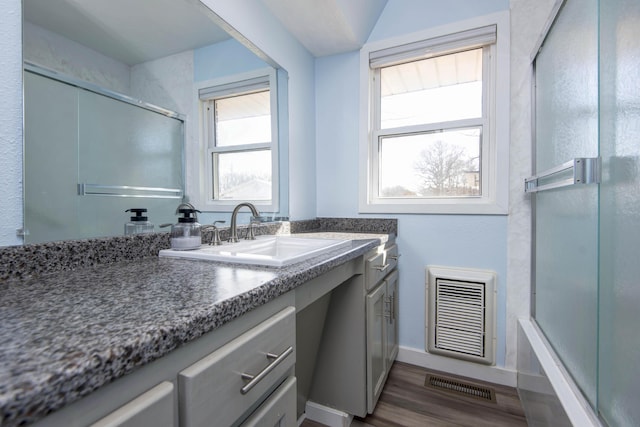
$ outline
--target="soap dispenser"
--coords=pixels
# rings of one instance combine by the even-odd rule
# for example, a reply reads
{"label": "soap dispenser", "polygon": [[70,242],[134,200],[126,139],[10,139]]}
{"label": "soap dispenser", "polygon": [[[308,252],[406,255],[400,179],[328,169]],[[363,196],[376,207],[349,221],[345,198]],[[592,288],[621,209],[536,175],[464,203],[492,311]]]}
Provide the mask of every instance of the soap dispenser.
{"label": "soap dispenser", "polygon": [[124,229],[125,235],[130,235],[148,233],[152,233],[154,230],[154,225],[148,221],[148,217],[143,215],[144,212],[148,212],[146,208],[132,208],[125,211],[126,212],[131,212],[135,215],[130,217],[130,222],[126,223]]}
{"label": "soap dispenser", "polygon": [[177,224],[172,225],[170,237],[171,243],[171,248],[175,250],[187,250],[198,249],[201,245],[201,226],[197,221],[196,212],[200,212],[198,210],[190,208],[181,208],[177,211],[182,215],[178,220]]}

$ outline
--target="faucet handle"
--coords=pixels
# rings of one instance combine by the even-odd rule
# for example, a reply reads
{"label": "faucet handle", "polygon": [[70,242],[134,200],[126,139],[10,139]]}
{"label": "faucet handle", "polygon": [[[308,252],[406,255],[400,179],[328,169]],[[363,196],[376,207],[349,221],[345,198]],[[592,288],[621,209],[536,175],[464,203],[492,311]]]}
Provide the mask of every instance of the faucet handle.
{"label": "faucet handle", "polygon": [[262,222],[261,221],[252,217],[250,220],[248,227],[247,232],[245,239],[248,240],[254,240],[256,239],[255,232],[254,228],[256,224],[260,224]]}
{"label": "faucet handle", "polygon": [[211,225],[204,227],[203,226],[203,230],[207,230],[211,229],[213,231],[212,236],[209,242],[209,245],[221,245],[222,243],[221,238],[220,240],[219,228],[215,225],[218,224],[222,224],[226,222],[227,221],[221,220],[217,220],[219,221],[213,221],[215,222]]}

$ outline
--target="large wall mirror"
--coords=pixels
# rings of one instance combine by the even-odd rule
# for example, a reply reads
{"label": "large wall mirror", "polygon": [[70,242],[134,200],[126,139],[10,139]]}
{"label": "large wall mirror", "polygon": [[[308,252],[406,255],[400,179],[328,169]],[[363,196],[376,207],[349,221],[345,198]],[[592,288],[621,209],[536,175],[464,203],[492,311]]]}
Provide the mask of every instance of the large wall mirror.
{"label": "large wall mirror", "polygon": [[[273,66],[272,61],[265,62],[218,25],[221,20],[197,0],[97,0],[79,2],[71,0],[23,0],[24,110],[24,243],[122,235],[131,214],[124,211],[131,208],[147,208],[149,220],[156,225],[175,222],[175,209],[185,196],[191,201],[200,199],[203,157],[207,151],[201,147],[200,107],[197,88],[204,82]],[[283,193],[278,212],[287,216],[287,196]],[[285,111],[278,120],[281,127],[286,127],[286,99],[280,99]],[[280,141],[280,154],[286,157],[286,141]],[[285,194],[287,177],[280,175],[281,189]],[[214,214],[204,214],[203,223],[216,219]],[[286,84],[286,71],[277,69],[277,74]]]}

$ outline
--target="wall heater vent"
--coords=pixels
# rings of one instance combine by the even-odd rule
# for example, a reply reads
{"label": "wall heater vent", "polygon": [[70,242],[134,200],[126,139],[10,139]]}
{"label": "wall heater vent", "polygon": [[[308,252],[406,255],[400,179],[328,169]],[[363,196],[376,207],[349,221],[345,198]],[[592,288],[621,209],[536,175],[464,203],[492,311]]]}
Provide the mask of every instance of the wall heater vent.
{"label": "wall heater vent", "polygon": [[487,364],[495,364],[495,323],[496,273],[491,271],[433,266],[427,266],[427,273],[426,348],[428,352],[475,362]]}

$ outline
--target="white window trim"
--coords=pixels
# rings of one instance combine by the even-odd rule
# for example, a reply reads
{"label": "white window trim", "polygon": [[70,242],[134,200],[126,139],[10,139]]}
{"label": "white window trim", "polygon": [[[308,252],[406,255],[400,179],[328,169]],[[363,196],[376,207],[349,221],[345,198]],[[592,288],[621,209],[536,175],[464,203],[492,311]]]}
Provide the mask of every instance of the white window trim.
{"label": "white window trim", "polygon": [[[260,212],[279,212],[279,165],[278,98],[277,71],[271,67],[247,72],[199,82],[194,85],[195,97],[199,114],[199,152],[198,164],[199,168],[197,188],[196,192],[199,200],[196,200],[197,205],[201,210],[209,212],[231,212],[239,202],[252,202]],[[212,151],[209,146],[210,136],[208,125],[206,105],[208,101],[201,101],[199,96],[200,90],[216,86],[229,85],[239,81],[258,79],[265,77],[269,79],[271,118],[271,142],[268,146],[271,150],[272,172],[272,197],[270,201],[260,200],[217,200],[212,198],[213,191],[211,155]],[[227,147],[232,151],[244,146]]]}
{"label": "white window trim", "polygon": [[[509,157],[510,53],[510,26],[509,11],[504,11],[442,26],[365,45],[360,52],[360,122],[359,139],[359,212],[364,213],[452,214],[474,214],[503,215],[508,213],[509,170]],[[490,110],[488,127],[490,136],[483,135],[483,153],[489,161],[489,170],[485,172],[481,197],[458,198],[406,199],[384,199],[372,197],[370,183],[377,178],[371,165],[378,160],[372,141],[374,137],[372,123],[373,118],[372,101],[375,92],[372,82],[373,71],[370,67],[370,53],[379,51],[478,28],[484,27],[495,24],[497,28],[497,42],[491,47],[496,56],[495,61],[491,61],[491,87],[484,90],[496,89],[487,106]]]}

